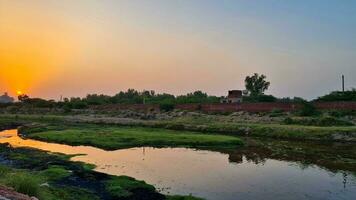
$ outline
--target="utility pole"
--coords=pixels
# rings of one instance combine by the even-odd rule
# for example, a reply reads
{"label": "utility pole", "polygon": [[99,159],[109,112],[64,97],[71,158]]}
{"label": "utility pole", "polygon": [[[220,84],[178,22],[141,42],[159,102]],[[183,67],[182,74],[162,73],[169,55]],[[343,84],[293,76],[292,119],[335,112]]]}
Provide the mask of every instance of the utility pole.
{"label": "utility pole", "polygon": [[342,92],[346,91],[345,90],[345,86],[344,82],[345,78],[344,80],[344,75],[342,75]]}

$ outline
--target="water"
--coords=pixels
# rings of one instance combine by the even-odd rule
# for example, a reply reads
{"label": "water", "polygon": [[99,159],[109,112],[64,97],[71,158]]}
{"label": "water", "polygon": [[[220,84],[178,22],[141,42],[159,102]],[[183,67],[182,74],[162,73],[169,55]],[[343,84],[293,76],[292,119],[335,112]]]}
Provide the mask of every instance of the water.
{"label": "water", "polygon": [[314,165],[302,165],[288,159],[280,160],[255,156],[261,154],[254,150],[248,150],[242,153],[238,150],[230,151],[223,153],[212,151],[183,148],[134,148],[112,151],[107,151],[93,147],[81,146],[76,147],[65,145],[42,142],[18,137],[16,129],[0,132],[0,143],[9,143],[16,147],[31,147],[52,152],[57,152],[67,154],[86,154],[73,157],[72,160],[86,162],[97,166],[96,171],[102,172],[113,175],[127,175],[154,185],[162,192],[168,194],[179,194],[186,195],[190,194],[212,200],[261,199],[289,199],[293,200],[306,199],[356,199],[356,177],[349,173],[333,172]]}

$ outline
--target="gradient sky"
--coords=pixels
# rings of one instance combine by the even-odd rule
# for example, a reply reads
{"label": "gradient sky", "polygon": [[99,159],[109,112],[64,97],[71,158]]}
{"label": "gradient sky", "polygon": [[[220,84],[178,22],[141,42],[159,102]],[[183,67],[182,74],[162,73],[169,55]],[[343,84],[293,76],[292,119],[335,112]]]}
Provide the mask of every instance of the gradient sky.
{"label": "gradient sky", "polygon": [[271,83],[269,93],[280,97],[289,96],[299,96],[307,98],[313,98],[341,88],[341,74],[345,74],[347,88],[356,87],[356,1],[348,0],[178,0],[25,0],[0,0],[0,90],[14,94],[18,89],[32,96],[58,99],[60,95],[67,96],[83,96],[89,93],[113,94],[126,88],[147,89],[176,94],[181,94],[198,90],[202,90],[214,95],[224,95],[228,89],[244,89],[244,76],[257,72],[266,74]]}

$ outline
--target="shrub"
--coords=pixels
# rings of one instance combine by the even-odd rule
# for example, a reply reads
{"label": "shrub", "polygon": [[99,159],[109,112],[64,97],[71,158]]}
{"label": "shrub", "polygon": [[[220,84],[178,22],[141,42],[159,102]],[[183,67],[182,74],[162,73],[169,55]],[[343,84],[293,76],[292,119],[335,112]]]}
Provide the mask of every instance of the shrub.
{"label": "shrub", "polygon": [[350,110],[333,110],[329,112],[329,116],[330,115],[334,117],[339,117],[352,116],[356,116],[356,111]]}
{"label": "shrub", "polygon": [[0,165],[0,177],[2,177],[6,175],[7,173],[11,171],[8,167]]}
{"label": "shrub", "polygon": [[321,126],[351,126],[354,124],[348,121],[342,120],[332,117],[323,117],[318,120],[318,125]]}
{"label": "shrub", "polygon": [[356,90],[354,89],[350,91],[343,91],[345,92],[337,91],[331,92],[330,94],[320,97],[315,101],[319,101],[329,102],[336,101],[356,101]]}
{"label": "shrub", "polygon": [[353,126],[353,123],[352,123],[348,121],[342,120],[332,117],[311,118],[293,119],[289,117],[284,119],[283,123],[289,125],[295,124],[295,125],[314,126]]}
{"label": "shrub", "polygon": [[289,124],[294,124],[294,120],[292,118],[288,117],[286,118],[285,118],[283,122],[285,123],[283,124],[291,125]]}
{"label": "shrub", "polygon": [[319,114],[315,106],[312,103],[305,101],[303,102],[301,102],[301,106],[299,110],[298,109],[298,114],[301,116],[313,116]]}
{"label": "shrub", "polygon": [[8,185],[14,188],[17,192],[25,194],[30,196],[34,196],[38,197],[40,192],[39,185],[40,184],[38,179],[33,176],[25,174],[13,174],[9,177],[8,184]]}
{"label": "shrub", "polygon": [[175,107],[176,106],[172,103],[162,103],[158,106],[160,106],[160,110],[165,111],[165,112],[172,111]]}
{"label": "shrub", "polygon": [[156,189],[152,186],[147,184],[143,181],[138,181],[130,177],[124,176],[119,176],[121,177],[116,177],[106,182],[105,187],[106,189],[112,197],[114,197],[118,199],[123,198],[128,198],[133,195],[133,191],[138,190],[138,189],[147,191],[152,192],[156,191],[154,190]]}
{"label": "shrub", "polygon": [[278,117],[283,115],[283,113],[284,115],[283,110],[279,109],[273,109],[269,114],[270,117]]}
{"label": "shrub", "polygon": [[243,101],[246,102],[277,102],[277,98],[271,95],[267,95],[261,94],[262,95],[257,95],[245,96],[243,97]]}
{"label": "shrub", "polygon": [[48,178],[48,180],[49,180],[53,181],[62,179],[72,174],[71,173],[71,172],[67,170],[60,166],[51,166],[51,167],[41,172],[41,176],[42,175]]}

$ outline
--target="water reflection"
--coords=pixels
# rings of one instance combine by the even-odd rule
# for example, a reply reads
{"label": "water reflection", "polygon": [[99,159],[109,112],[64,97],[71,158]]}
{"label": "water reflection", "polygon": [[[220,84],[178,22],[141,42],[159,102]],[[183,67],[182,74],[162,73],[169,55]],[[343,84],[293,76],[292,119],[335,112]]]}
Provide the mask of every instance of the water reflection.
{"label": "water reflection", "polygon": [[[54,144],[32,140],[25,140],[17,136],[17,130],[1,132],[0,143],[9,143],[14,146],[21,147],[31,147],[53,152],[58,152],[68,154],[87,154],[71,158],[76,161],[81,161],[97,165],[96,170],[102,172],[114,175],[128,175],[147,182],[153,184],[165,193],[180,194],[191,194],[209,199],[225,200],[248,199],[356,199],[356,177],[348,172],[337,172],[337,166],[341,169],[350,169],[353,165],[341,166],[321,162],[320,154],[318,159],[306,157],[308,151],[304,153],[299,145],[280,142],[272,145],[273,141],[256,144],[252,140],[247,147],[234,150],[219,150],[213,151],[182,148],[152,148],[148,147],[111,151],[105,151],[97,148],[81,146],[75,147],[58,144]],[[323,151],[325,158],[335,155],[320,147],[318,151]],[[347,156],[346,152],[340,147],[340,155]],[[318,163],[323,163],[317,166]]]}

